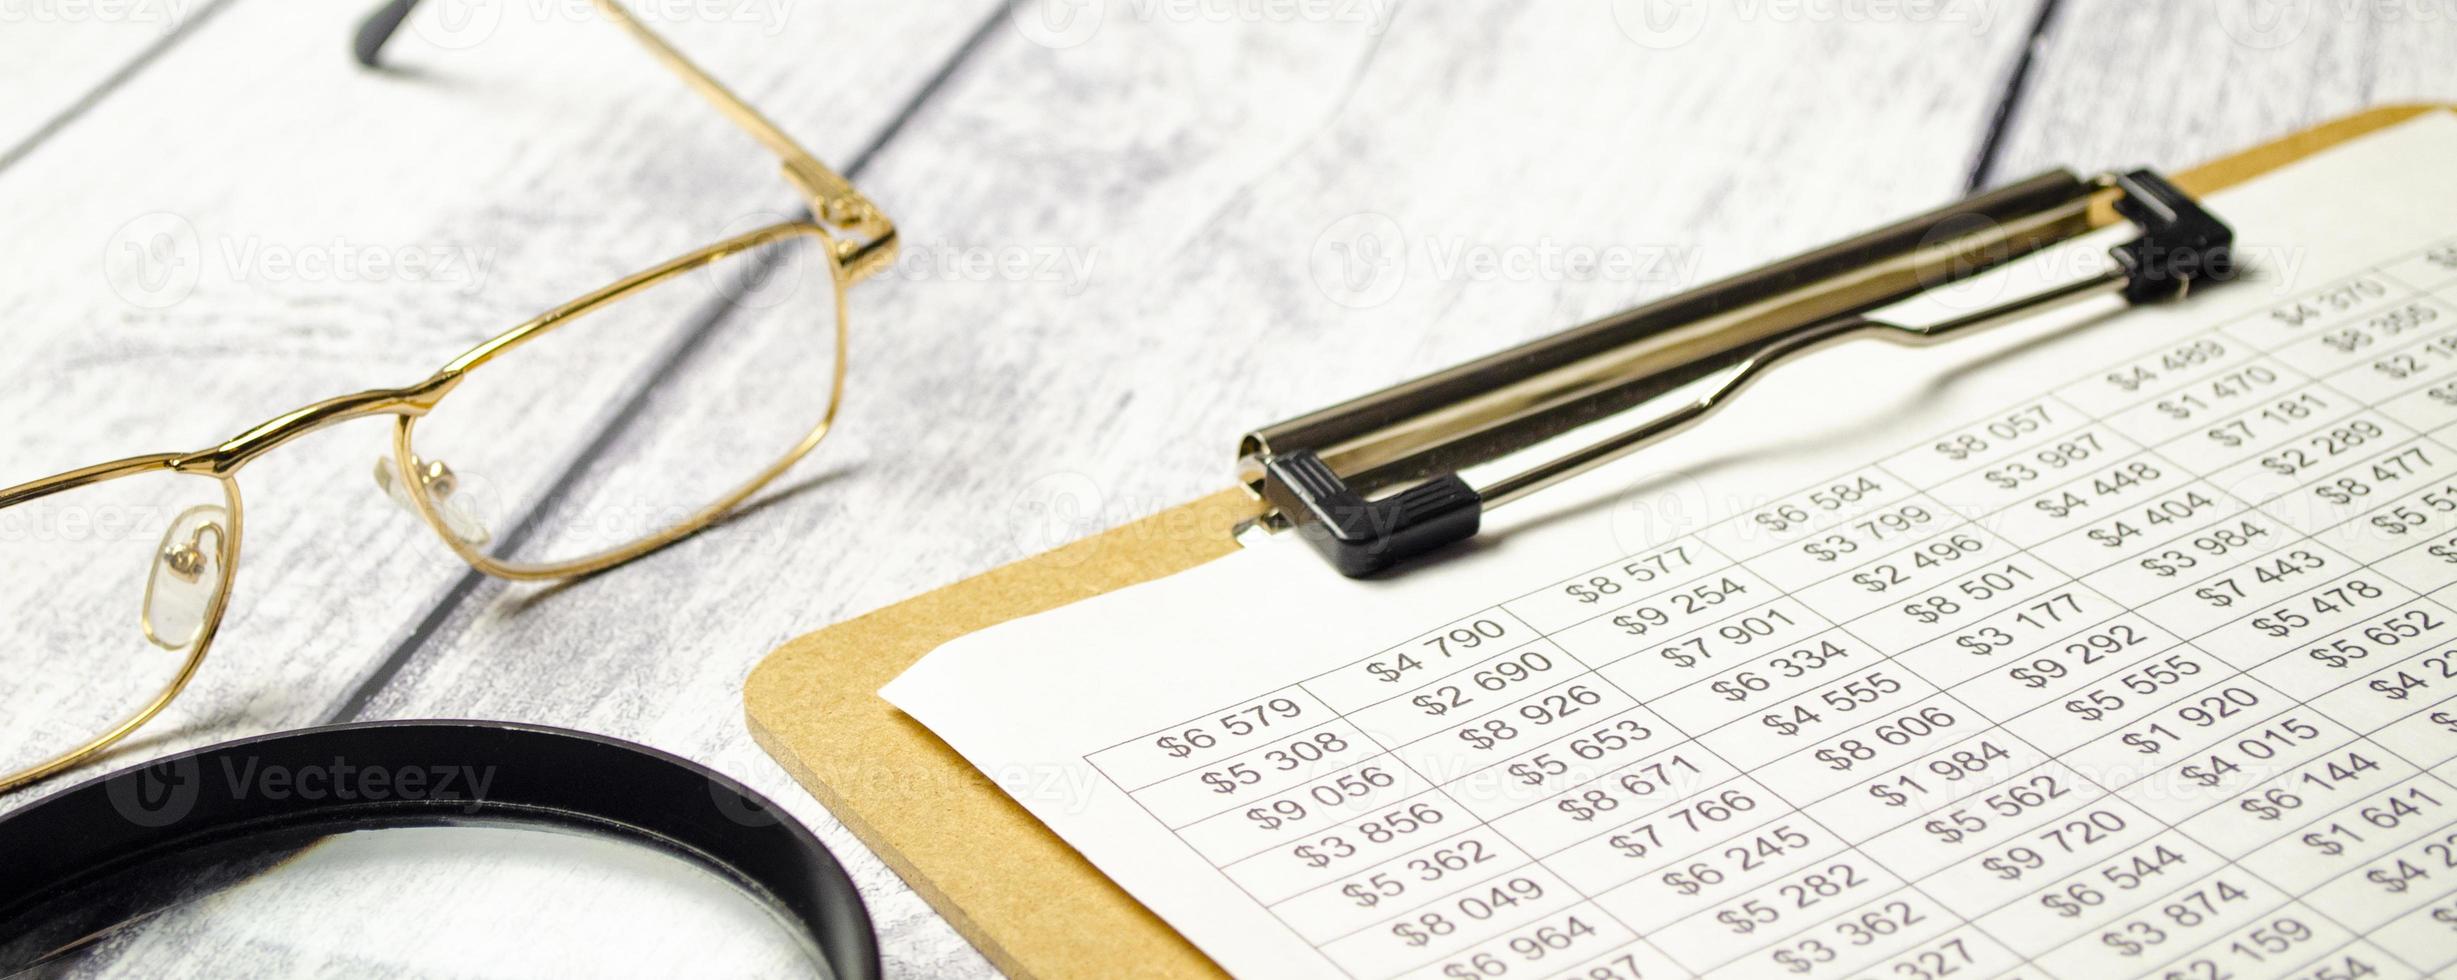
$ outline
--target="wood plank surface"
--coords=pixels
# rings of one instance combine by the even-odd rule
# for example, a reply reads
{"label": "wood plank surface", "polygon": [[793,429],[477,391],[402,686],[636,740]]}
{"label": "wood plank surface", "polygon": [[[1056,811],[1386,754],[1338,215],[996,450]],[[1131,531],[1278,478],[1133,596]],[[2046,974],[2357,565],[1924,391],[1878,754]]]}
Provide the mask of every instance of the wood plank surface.
{"label": "wood plank surface", "polygon": [[2011,179],[2057,164],[2094,169],[2153,164],[2178,167],[2376,105],[2447,102],[2457,90],[2457,60],[2445,55],[2457,47],[2457,11],[2438,4],[2303,2],[2128,3],[2121,0],[2060,0],[2039,45],[2035,72],[2012,111],[1994,178]]}
{"label": "wood plank surface", "polygon": [[220,0],[130,0],[121,4],[88,0],[18,0],[0,8],[0,64],[9,68],[0,74],[0,170],[117,90],[118,83],[135,74],[212,16]]}
{"label": "wood plank surface", "polygon": [[[235,4],[0,175],[0,206],[15,233],[0,242],[10,357],[0,363],[0,410],[10,421],[0,485],[117,457],[206,448],[274,415],[325,396],[419,379],[465,348],[570,297],[794,205],[773,164],[610,27],[554,6],[519,6],[472,32],[405,31],[390,72],[361,72],[347,55],[355,7]],[[370,465],[391,450],[386,424],[366,420],[288,447],[244,473],[250,533],[229,624],[197,685],[131,748],[139,754],[330,718],[467,573],[438,540],[375,489]],[[772,23],[671,23],[678,44],[706,46],[717,69],[829,156],[847,161],[877,140],[990,7],[916,6],[865,18],[813,10]],[[653,345],[608,346],[556,397],[585,403],[644,372]],[[550,416],[565,436],[594,422],[595,408]],[[550,473],[494,488],[512,508]],[[802,57],[824,58],[838,70],[807,80]]]}
{"label": "wood plank surface", "polygon": [[[1962,193],[1978,160],[1998,180],[2056,163],[2185,165],[2377,101],[2457,98],[2449,23],[2386,23],[2321,2],[2290,30],[2228,5],[2056,1],[2033,45],[2038,3],[1968,1],[1890,17],[1778,16],[1770,5],[1360,3],[1361,19],[1208,18],[1120,0],[1059,22],[1041,5],[801,3],[777,21],[659,22],[681,46],[840,166],[890,134],[858,179],[904,228],[906,261],[853,291],[853,387],[841,432],[766,506],[631,567],[558,588],[474,580],[424,528],[377,494],[365,470],[387,445],[382,424],[360,422],[295,446],[248,473],[250,545],[231,626],[178,715],[108,765],[192,744],[337,718],[484,717],[567,725],[643,741],[742,777],[822,832],[862,882],[894,976],[978,976],[991,968],[752,744],[741,720],[742,677],[786,638],[1221,487],[1241,430],[1760,262]],[[0,316],[12,344],[0,368],[0,484],[135,451],[198,448],[296,403],[358,387],[411,381],[470,343],[584,289],[793,205],[768,163],[606,28],[512,5],[491,29],[406,31],[392,73],[358,73],[344,55],[355,6],[224,0],[228,5],[1,173]],[[727,381],[763,357],[758,346],[724,348],[669,371],[644,348],[585,359],[570,401],[603,404],[643,379],[687,395]],[[459,279],[276,274],[264,255],[464,255]],[[496,478],[507,511],[532,505],[608,417],[589,410],[556,417],[535,470]],[[612,443],[561,506],[616,509],[596,473],[675,451],[675,427]],[[131,280],[108,256],[161,233],[193,263]],[[74,57],[91,85],[132,45],[114,38]],[[18,107],[0,115],[0,144],[50,113]]]}

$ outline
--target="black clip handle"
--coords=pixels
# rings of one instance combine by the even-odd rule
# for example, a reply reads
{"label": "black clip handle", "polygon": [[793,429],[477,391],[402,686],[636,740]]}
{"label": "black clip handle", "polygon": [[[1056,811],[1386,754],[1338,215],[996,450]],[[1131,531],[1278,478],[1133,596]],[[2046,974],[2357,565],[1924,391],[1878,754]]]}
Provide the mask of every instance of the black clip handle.
{"label": "black clip handle", "polygon": [[2114,184],[2121,196],[2113,203],[2117,213],[2142,229],[2141,237],[2109,249],[2128,276],[2123,295],[2128,302],[2136,304],[2182,297],[2196,281],[2229,279],[2236,273],[2232,255],[2233,230],[2160,174],[2145,168],[2114,176]]}
{"label": "black clip handle", "polygon": [[1482,497],[1456,474],[1445,474],[1376,500],[1369,500],[1353,489],[1311,450],[1272,456],[1264,465],[1263,495],[1342,575],[1361,578],[1402,560],[1475,535],[1480,526]]}

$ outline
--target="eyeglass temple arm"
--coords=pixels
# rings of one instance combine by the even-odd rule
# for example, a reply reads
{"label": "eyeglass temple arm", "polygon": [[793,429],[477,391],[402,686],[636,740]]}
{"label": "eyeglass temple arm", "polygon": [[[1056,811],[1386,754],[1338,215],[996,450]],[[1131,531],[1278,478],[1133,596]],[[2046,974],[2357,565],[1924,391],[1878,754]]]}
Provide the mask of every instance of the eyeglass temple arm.
{"label": "eyeglass temple arm", "polygon": [[[618,0],[595,0],[595,6],[728,118],[779,157],[787,177],[814,203],[815,216],[830,226],[853,233],[860,241],[845,241],[840,259],[859,276],[892,256],[895,239],[894,224],[849,181],[815,157],[772,122],[709,75],[636,18]],[[377,67],[384,47],[416,8],[421,0],[389,0],[363,20],[354,38],[353,51],[362,66]]]}
{"label": "eyeglass temple arm", "polygon": [[362,66],[370,68],[379,67],[381,51],[418,5],[419,0],[388,0],[384,4],[369,14],[360,24],[353,41],[354,56]]}

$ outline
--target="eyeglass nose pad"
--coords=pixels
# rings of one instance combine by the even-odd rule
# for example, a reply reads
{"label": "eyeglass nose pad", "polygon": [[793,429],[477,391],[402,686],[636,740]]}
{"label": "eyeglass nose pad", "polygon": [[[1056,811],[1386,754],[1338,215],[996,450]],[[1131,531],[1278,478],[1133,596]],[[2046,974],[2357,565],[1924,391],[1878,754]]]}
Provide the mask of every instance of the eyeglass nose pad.
{"label": "eyeglass nose pad", "polygon": [[217,505],[200,505],[184,511],[170,524],[154,554],[142,614],[142,628],[148,640],[160,648],[176,652],[192,647],[201,637],[208,616],[228,584],[225,562],[228,553],[227,508]]}
{"label": "eyeglass nose pad", "polygon": [[[492,540],[491,532],[466,499],[460,494],[461,482],[451,467],[442,461],[412,457],[413,472],[448,532],[457,540],[470,547],[482,547]],[[423,514],[398,477],[397,469],[389,459],[379,459],[374,466],[374,479],[382,491],[404,509],[423,518]]]}

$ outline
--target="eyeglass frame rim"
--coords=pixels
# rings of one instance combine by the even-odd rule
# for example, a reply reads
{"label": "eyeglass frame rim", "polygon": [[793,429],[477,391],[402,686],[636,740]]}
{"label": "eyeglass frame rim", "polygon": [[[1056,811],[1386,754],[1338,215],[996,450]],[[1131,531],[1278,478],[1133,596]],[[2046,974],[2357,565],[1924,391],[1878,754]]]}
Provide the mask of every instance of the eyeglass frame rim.
{"label": "eyeglass frame rim", "polygon": [[796,220],[768,225],[699,249],[576,298],[471,348],[422,381],[408,387],[373,389],[323,400],[278,416],[215,446],[189,453],[154,453],[100,463],[0,489],[0,512],[56,495],[150,473],[180,474],[217,481],[231,512],[220,556],[223,570],[214,601],[183,666],[168,685],[137,712],[79,747],[19,772],[0,775],[0,795],[39,781],[94,758],[160,715],[190,685],[217,637],[235,587],[245,531],[244,502],[237,475],[249,464],[282,446],[341,423],[389,415],[397,419],[389,460],[421,519],[456,555],[484,574],[513,581],[542,581],[581,577],[638,559],[706,529],[808,456],[829,435],[841,407],[846,380],[848,278],[841,264],[829,262],[836,326],[831,388],[823,418],[781,458],[681,523],[602,552],[550,565],[522,565],[487,555],[453,532],[425,482],[414,478],[416,456],[412,443],[415,425],[474,371],[597,310],[653,286],[740,253],[808,236],[819,239],[834,255],[836,240],[816,221]]}
{"label": "eyeglass frame rim", "polygon": [[[155,453],[102,462],[0,489],[0,511],[86,487],[157,471],[207,477],[219,482],[230,510],[218,593],[179,673],[144,708],[79,747],[22,771],[0,774],[0,796],[92,760],[158,717],[192,683],[217,637],[235,588],[244,530],[244,500],[236,476],[245,466],[280,447],[343,422],[388,415],[396,418],[392,463],[419,516],[455,554],[483,574],[518,582],[577,578],[633,561],[704,530],[806,458],[833,429],[846,387],[848,288],[894,262],[899,240],[895,224],[853,186],[613,0],[594,0],[595,5],[734,123],[780,158],[784,176],[808,201],[811,216],[766,225],[676,257],[571,300],[472,347],[420,382],[405,387],[369,389],[312,403],[266,421],[212,447],[188,453]],[[663,531],[594,555],[551,565],[515,565],[485,554],[452,532],[425,482],[414,478],[414,425],[476,369],[612,302],[745,251],[806,236],[819,239],[827,259],[835,316],[835,349],[829,398],[822,418],[785,456],[709,506]]]}
{"label": "eyeglass frame rim", "polygon": [[418,460],[414,447],[415,426],[463,379],[486,364],[542,336],[632,294],[745,251],[786,243],[804,236],[817,238],[833,257],[838,242],[821,223],[797,219],[761,227],[626,278],[562,306],[474,348],[443,368],[430,383],[449,376],[450,383],[421,408],[413,406],[398,410],[393,443],[396,472],[420,516],[459,557],[484,574],[512,581],[553,581],[595,574],[650,554],[708,528],[805,459],[833,429],[846,393],[849,346],[848,269],[831,259],[829,269],[834,322],[830,385],[823,416],[776,461],[691,515],[659,531],[589,555],[558,562],[524,563],[493,556],[453,531],[427,481],[415,478]]}
{"label": "eyeglass frame rim", "polygon": [[40,488],[31,483],[0,492],[0,510],[59,493],[151,474],[183,474],[215,481],[228,507],[228,523],[218,549],[219,573],[213,600],[181,665],[168,682],[138,709],[77,747],[19,771],[0,775],[0,795],[60,774],[95,757],[129,737],[157,717],[186,690],[200,670],[226,616],[236,580],[245,531],[244,498],[234,475],[182,471],[176,467],[178,454],[153,454],[98,464],[61,475]]}

